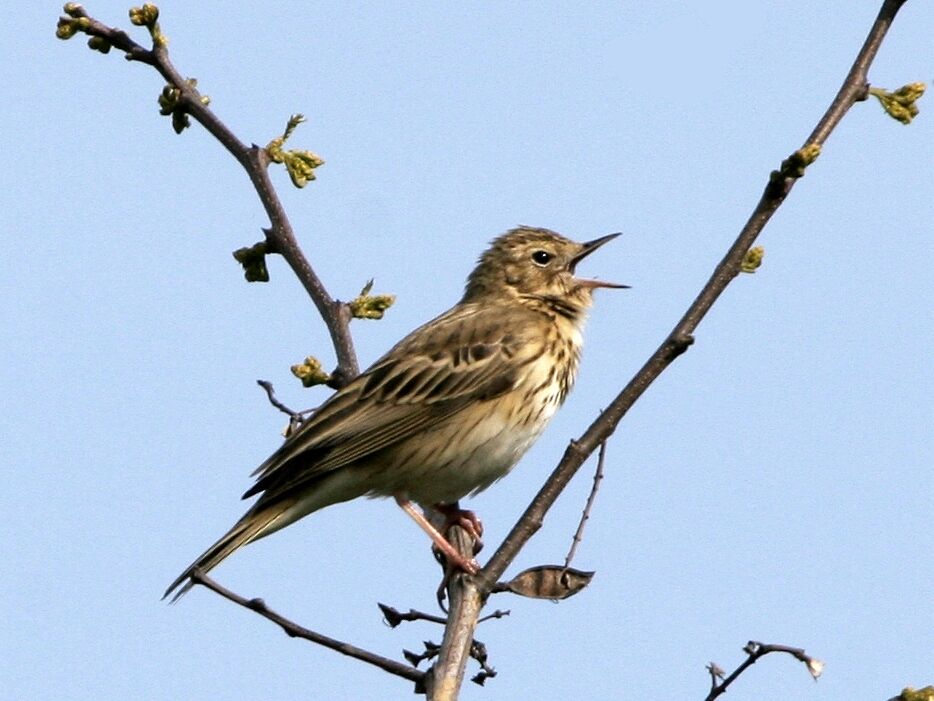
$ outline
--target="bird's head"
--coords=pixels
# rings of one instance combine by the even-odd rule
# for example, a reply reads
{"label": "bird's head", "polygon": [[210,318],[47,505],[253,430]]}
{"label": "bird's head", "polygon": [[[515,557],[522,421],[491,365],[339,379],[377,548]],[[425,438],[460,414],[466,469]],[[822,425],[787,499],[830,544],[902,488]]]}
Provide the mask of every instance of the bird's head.
{"label": "bird's head", "polygon": [[625,288],[629,286],[575,277],[575,268],[582,259],[620,234],[612,234],[584,243],[575,242],[547,229],[518,227],[497,238],[481,256],[476,267],[469,276],[463,302],[509,299],[536,299],[567,306],[575,312],[583,312],[591,305],[593,290],[600,287],[613,288]]}

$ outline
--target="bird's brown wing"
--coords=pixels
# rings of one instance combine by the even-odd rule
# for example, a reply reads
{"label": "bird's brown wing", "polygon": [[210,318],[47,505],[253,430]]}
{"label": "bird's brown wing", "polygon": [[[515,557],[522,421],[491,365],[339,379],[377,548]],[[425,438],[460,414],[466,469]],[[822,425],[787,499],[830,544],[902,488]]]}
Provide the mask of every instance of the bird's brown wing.
{"label": "bird's brown wing", "polygon": [[416,330],[361,375],[326,401],[300,429],[254,472],[258,480],[244,498],[263,492],[263,500],[273,500],[333,471],[385,449],[416,434],[430,429],[470,404],[498,396],[514,387],[526,357],[531,361],[538,353],[522,332],[521,325],[505,323],[501,309],[460,306]]}

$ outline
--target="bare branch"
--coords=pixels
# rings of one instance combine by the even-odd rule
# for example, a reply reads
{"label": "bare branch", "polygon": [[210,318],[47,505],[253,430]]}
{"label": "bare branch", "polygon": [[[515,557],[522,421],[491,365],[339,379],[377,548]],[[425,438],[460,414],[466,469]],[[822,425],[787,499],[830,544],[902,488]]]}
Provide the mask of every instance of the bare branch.
{"label": "bare branch", "polygon": [[[428,698],[434,701],[453,701],[458,698],[480,614],[485,603],[487,594],[478,587],[478,577],[467,577],[461,573],[450,577],[448,581],[448,593],[450,602],[448,620],[438,657],[426,678]],[[449,529],[448,538],[461,554],[473,553],[473,540],[460,526]]]}
{"label": "bare branch", "polygon": [[606,440],[600,446],[598,458],[598,463],[595,471],[592,488],[587,500],[577,529],[572,539],[572,544],[567,554],[564,565],[566,569],[569,567],[576,553],[577,548],[582,541],[584,530],[594,503],[596,495],[604,476],[604,465],[606,449]]}
{"label": "bare branch", "polygon": [[426,673],[404,664],[318,633],[303,627],[268,608],[264,601],[258,598],[247,599],[222,586],[199,569],[195,569],[191,576],[191,582],[204,586],[225,598],[249,610],[254,612],[280,626],[287,635],[307,640],[377,667],[396,676],[415,682],[417,690],[422,688]]}
{"label": "bare branch", "polygon": [[[789,654],[805,664],[812,677],[816,680],[823,671],[823,662],[806,654],[803,649],[779,644],[765,644],[755,641],[750,641],[742,648],[747,654],[747,659],[742,663],[728,676],[714,663],[710,663],[707,668],[711,676],[711,689],[704,701],[712,701],[725,692],[730,685],[747,669],[759,659],[768,654],[776,652]],[[722,680],[718,684],[718,678]]]}
{"label": "bare branch", "polygon": [[329,332],[337,359],[337,366],[328,385],[338,388],[348,382],[360,372],[349,328],[351,316],[346,304],[332,298],[328,293],[299,246],[284,208],[269,177],[268,168],[270,157],[266,150],[255,145],[246,146],[208,106],[192,81],[184,79],[169,59],[165,42],[154,40],[152,49],[146,49],[136,42],[124,31],[108,26],[89,16],[82,7],[66,7],[71,19],[63,17],[59,23],[81,21],[80,31],[93,37],[97,37],[125,53],[127,60],[140,62],[153,67],[178,92],[174,104],[176,112],[190,115],[224,146],[246,171],[271,222],[271,227],[263,229],[271,251],[278,253],[286,260],[317,308]]}

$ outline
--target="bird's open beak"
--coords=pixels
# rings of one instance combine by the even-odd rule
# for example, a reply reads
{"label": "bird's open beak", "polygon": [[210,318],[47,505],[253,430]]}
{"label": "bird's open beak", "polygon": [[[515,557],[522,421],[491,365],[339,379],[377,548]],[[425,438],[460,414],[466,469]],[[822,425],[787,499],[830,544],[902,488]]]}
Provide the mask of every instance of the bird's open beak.
{"label": "bird's open beak", "polygon": [[[569,267],[571,272],[573,273],[577,264],[586,257],[606,243],[620,235],[620,231],[596,239],[583,244],[583,250],[576,256],[572,260]],[[599,288],[606,288],[627,289],[631,286],[607,282],[599,280],[575,278],[581,286],[592,289]]]}

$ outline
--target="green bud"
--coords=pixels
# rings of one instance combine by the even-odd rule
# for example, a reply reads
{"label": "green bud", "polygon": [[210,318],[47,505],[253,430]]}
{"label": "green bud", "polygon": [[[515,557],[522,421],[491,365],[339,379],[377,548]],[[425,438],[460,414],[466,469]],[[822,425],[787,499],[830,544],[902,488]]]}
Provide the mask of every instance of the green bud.
{"label": "green bud", "polygon": [[67,40],[71,38],[80,31],[77,26],[76,21],[65,17],[60,17],[57,24],[56,31],[56,37],[63,40]]}
{"label": "green bud", "polygon": [[901,694],[893,699],[892,701],[930,701],[934,700],[934,686],[929,685],[929,686],[916,690],[910,686],[902,690]]}
{"label": "green bud", "polygon": [[747,251],[740,265],[740,272],[752,274],[761,266],[764,255],[764,248],[761,246],[756,246]]}
{"label": "green bud", "polygon": [[269,253],[268,245],[264,240],[252,246],[241,248],[233,252],[233,257],[243,266],[245,278],[248,282],[268,282],[270,278],[266,264],[265,256]]}
{"label": "green bud", "polygon": [[312,356],[308,356],[301,364],[291,366],[290,370],[302,383],[304,387],[311,387],[316,385],[325,384],[331,379],[330,375],[322,370],[321,362]]}
{"label": "green bud", "polygon": [[112,46],[109,41],[99,36],[92,36],[88,41],[88,45],[90,49],[98,51],[104,54],[108,54]]}
{"label": "green bud", "polygon": [[312,152],[306,151],[293,150],[283,152],[282,157],[287,170],[294,185],[299,188],[304,187],[310,181],[316,178],[314,170],[324,164],[324,160]]}
{"label": "green bud", "polygon": [[924,83],[916,82],[901,87],[892,93],[882,88],[870,88],[869,93],[877,98],[885,111],[891,117],[904,124],[909,124],[920,111],[915,103],[924,93],[926,87]]}
{"label": "green bud", "polygon": [[349,309],[353,318],[370,319],[381,319],[384,315],[385,311],[395,302],[395,296],[390,294],[378,295],[369,295],[373,285],[372,278],[363,288],[358,296],[348,304]]}
{"label": "green bud", "polygon": [[324,164],[324,160],[314,153],[306,150],[283,150],[283,146],[298,125],[305,121],[305,117],[301,114],[294,114],[288,120],[286,129],[282,135],[271,140],[266,148],[267,153],[273,162],[284,164],[294,185],[299,188],[304,187],[310,181],[316,178],[314,170]]}
{"label": "green bud", "polygon": [[[171,115],[173,129],[179,134],[191,124],[186,110],[182,105],[182,90],[174,85],[166,85],[157,99],[160,109],[160,114],[164,116]],[[211,99],[207,96],[197,95],[197,79],[190,78],[185,81],[187,86],[194,91],[199,102],[204,105],[208,105]]]}
{"label": "green bud", "polygon": [[786,179],[797,179],[802,177],[805,173],[806,168],[814,162],[821,153],[821,147],[817,144],[809,144],[796,151],[783,161],[779,170],[771,172],[770,181],[774,183],[782,181]]}
{"label": "green bud", "polygon": [[145,26],[150,27],[154,25],[158,19],[159,13],[158,7],[153,4],[147,3],[140,7],[134,7],[129,10],[129,16],[131,23],[137,26]]}
{"label": "green bud", "polygon": [[79,17],[84,16],[84,12],[83,8],[81,4],[72,2],[67,2],[63,7],[63,11],[70,16],[75,18]]}

